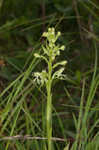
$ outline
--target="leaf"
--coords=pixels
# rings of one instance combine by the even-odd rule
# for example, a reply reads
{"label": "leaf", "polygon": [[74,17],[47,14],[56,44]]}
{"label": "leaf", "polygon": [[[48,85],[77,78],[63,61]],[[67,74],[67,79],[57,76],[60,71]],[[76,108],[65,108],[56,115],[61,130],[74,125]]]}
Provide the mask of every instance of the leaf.
{"label": "leaf", "polygon": [[76,72],[76,76],[78,83],[80,83],[82,75],[80,71],[78,69]]}
{"label": "leaf", "polygon": [[69,145],[68,143],[64,149],[65,150],[69,150]]}

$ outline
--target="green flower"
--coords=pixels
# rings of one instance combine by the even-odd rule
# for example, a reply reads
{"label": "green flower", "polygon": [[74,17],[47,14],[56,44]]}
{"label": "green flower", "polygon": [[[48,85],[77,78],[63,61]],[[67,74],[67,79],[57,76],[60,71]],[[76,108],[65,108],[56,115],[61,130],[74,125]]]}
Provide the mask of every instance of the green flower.
{"label": "green flower", "polygon": [[39,72],[35,72],[33,76],[34,76],[34,82],[38,83],[36,84],[43,86],[46,82],[47,84],[48,78],[47,76],[48,76],[46,71],[44,69],[41,73]]}
{"label": "green flower", "polygon": [[[52,80],[57,78],[60,79],[64,79],[65,77],[64,73],[63,75],[64,67],[67,63],[67,61],[64,61],[58,62],[55,64],[53,63],[57,55],[58,57],[60,54],[61,49],[62,51],[66,48],[65,47],[63,44],[62,46],[58,45],[55,44],[56,41],[61,34],[61,32],[59,32],[55,33],[55,29],[52,27],[53,28],[48,28],[48,32],[45,32],[41,35],[44,37],[46,37],[47,41],[45,46],[42,45],[43,55],[41,55],[36,53],[33,55],[37,58],[40,58],[44,60],[45,60],[45,61],[49,67],[49,63],[51,60],[52,66],[53,71],[54,69],[55,68],[59,66],[59,65],[62,66],[64,66],[58,70],[54,73],[52,73]],[[48,74],[49,76],[48,71],[47,73],[44,69],[41,73],[38,72],[34,73],[34,81],[35,81],[39,84],[43,85],[47,83],[48,79]]]}

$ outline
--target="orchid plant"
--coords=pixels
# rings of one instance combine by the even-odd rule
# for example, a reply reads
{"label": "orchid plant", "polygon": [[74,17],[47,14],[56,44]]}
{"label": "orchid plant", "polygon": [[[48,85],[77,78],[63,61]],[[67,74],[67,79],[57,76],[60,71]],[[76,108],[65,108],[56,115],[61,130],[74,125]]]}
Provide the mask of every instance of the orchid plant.
{"label": "orchid plant", "polygon": [[[42,36],[46,38],[46,44],[44,45],[42,45],[43,54],[40,54],[42,55],[36,53],[33,55],[37,58],[43,59],[47,65],[48,69],[48,71],[44,70],[41,71],[43,72],[36,72],[33,74],[34,78],[34,81],[38,84],[42,86],[45,85],[47,93],[47,102],[46,119],[46,127],[47,131],[48,145],[48,150],[52,150],[52,140],[51,142],[52,134],[52,91],[51,93],[52,84],[53,80],[58,79],[64,80],[65,79],[65,75],[63,74],[64,68],[65,70],[64,66],[66,65],[67,61],[64,61],[66,60],[60,62],[54,63],[55,61],[56,56],[59,56],[61,51],[64,51],[65,47],[64,45],[60,46],[59,44],[56,44],[57,39],[58,39],[61,34],[61,32],[57,32],[57,34],[56,35],[55,30],[53,27],[48,29],[48,32],[44,32]],[[58,66],[60,66],[60,68],[55,71]]]}

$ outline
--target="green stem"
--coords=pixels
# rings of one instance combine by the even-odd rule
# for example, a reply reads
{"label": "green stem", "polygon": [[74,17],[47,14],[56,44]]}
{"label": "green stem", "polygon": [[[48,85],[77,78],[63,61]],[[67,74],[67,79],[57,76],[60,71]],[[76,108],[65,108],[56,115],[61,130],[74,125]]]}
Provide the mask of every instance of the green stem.
{"label": "green stem", "polygon": [[52,150],[52,143],[51,139],[52,135],[52,99],[51,90],[52,78],[51,80],[52,72],[52,62],[51,57],[49,58],[48,71],[49,69],[48,76],[47,91],[47,121],[46,119],[47,123],[46,121],[47,129],[48,146],[48,150]]}

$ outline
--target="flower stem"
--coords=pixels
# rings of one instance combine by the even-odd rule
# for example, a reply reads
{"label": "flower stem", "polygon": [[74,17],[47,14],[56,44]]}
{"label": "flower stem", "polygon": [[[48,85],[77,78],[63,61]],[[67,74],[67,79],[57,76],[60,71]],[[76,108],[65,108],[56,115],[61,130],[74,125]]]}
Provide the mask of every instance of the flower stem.
{"label": "flower stem", "polygon": [[51,91],[52,77],[52,61],[50,56],[49,60],[48,69],[48,76],[47,91],[47,117],[46,121],[48,121],[46,123],[47,127],[47,131],[48,145],[48,150],[52,150],[52,143],[51,139],[52,135],[52,96]]}

